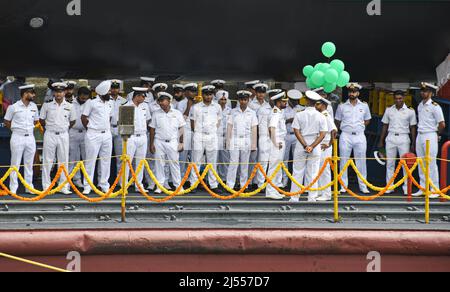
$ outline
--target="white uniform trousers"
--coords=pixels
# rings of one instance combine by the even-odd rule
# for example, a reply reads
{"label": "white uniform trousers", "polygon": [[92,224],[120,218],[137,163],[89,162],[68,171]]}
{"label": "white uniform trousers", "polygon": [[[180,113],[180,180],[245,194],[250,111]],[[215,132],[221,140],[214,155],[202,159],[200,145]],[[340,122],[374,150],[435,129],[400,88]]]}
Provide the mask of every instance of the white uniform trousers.
{"label": "white uniform trousers", "polygon": [[[154,142],[156,150],[155,155],[155,175],[160,184],[164,184],[165,181],[169,179],[166,175],[165,169],[167,164],[168,165],[173,182],[174,185],[177,189],[181,183],[181,176],[179,159],[178,146],[178,140],[176,139],[170,141],[166,141],[158,139],[155,139],[155,142]],[[165,162],[167,158],[168,162]]]}
{"label": "white uniform trousers", "polygon": [[121,158],[120,156],[122,155],[123,151],[122,137],[119,135],[114,135],[112,136],[113,142],[114,156],[117,156],[114,158],[116,165],[116,174],[118,174],[121,167]]}
{"label": "white uniform trousers", "polygon": [[[431,159],[430,164],[430,179],[437,188],[439,188],[439,175],[438,168],[436,160],[438,153],[438,136],[436,132],[430,133],[419,133],[416,144],[416,148],[417,156],[424,158],[426,155],[426,141],[429,140],[430,142],[430,155]],[[426,186],[426,178],[423,172],[421,167],[419,167],[419,172],[421,184],[422,188]],[[425,161],[424,164],[425,166]]]}
{"label": "white uniform trousers", "polygon": [[179,157],[180,165],[181,176],[184,177],[190,161],[192,161],[192,132],[190,129],[190,120],[188,125],[184,128],[184,134],[183,138],[184,142],[184,149],[183,151],[179,153]]}
{"label": "white uniform trousers", "polygon": [[[258,151],[251,151],[250,154],[248,163],[250,163],[247,165],[248,171],[248,173],[251,173],[253,171],[255,164],[258,160]],[[252,180],[251,184],[257,184],[257,180],[256,177]],[[242,174],[242,167],[241,169],[241,176]]]}
{"label": "white uniform trousers", "polygon": [[[268,169],[270,157],[272,141],[267,137],[260,137],[259,139],[258,156],[258,162],[259,162],[266,173],[268,172]],[[265,178],[259,170],[256,176],[256,181],[259,188],[262,187],[266,180]]]}
{"label": "white uniform trousers", "polygon": [[[242,188],[246,184],[249,177],[249,169],[248,165],[251,154],[251,150],[230,150],[230,164],[228,169],[227,180],[227,185],[232,188],[236,187],[235,186],[238,167],[240,168],[240,187]],[[253,167],[255,165],[250,165]]]}
{"label": "white uniform trousers", "polygon": [[[283,142],[283,146],[281,150],[273,144],[272,140],[269,145],[270,145],[270,149],[269,164],[267,173],[267,177],[270,179],[277,168],[279,164],[283,161],[285,152],[285,142]],[[284,170],[280,170],[272,181],[277,187],[282,187],[282,171]],[[271,185],[269,184],[267,187],[266,191],[266,195],[280,195],[278,191]]]}
{"label": "white uniform trousers", "polygon": [[[132,164],[135,173],[137,170],[137,168],[141,160],[145,159],[148,148],[147,134],[141,135],[133,135],[128,139],[127,144],[127,154]],[[137,191],[137,186],[138,184],[142,187],[143,176],[146,171],[146,167],[143,167],[141,172],[137,176],[137,180],[135,183]],[[126,182],[128,182],[130,171],[128,165],[126,168],[127,170],[125,175],[126,177]]]}
{"label": "white uniform trousers", "polygon": [[[396,135],[390,133],[386,140],[386,155],[388,159],[386,165],[387,165],[387,169],[386,182],[389,182],[393,176],[396,168],[396,162],[395,158],[399,157],[400,158],[405,154],[410,152],[410,146],[411,142],[409,134],[402,134]],[[408,190],[407,183],[408,179],[403,186],[403,191],[405,195]],[[403,171],[404,177],[406,174],[405,169]],[[400,179],[401,177],[396,178]]]}
{"label": "white uniform trousers", "polygon": [[[293,177],[301,184],[306,186],[310,184],[317,176],[320,168],[320,162],[321,152],[320,145],[315,148],[312,153],[307,153],[303,146],[298,142],[295,148],[294,154],[293,173]],[[308,191],[309,195],[308,201],[315,201],[320,194],[316,191]],[[304,138],[308,145],[312,144],[317,137],[304,137]],[[297,192],[301,189],[294,183],[292,183],[291,192]],[[317,182],[310,187],[312,188],[318,188],[318,182]],[[299,198],[299,196],[295,196],[292,198]]]}
{"label": "white uniform trousers", "polygon": [[[154,156],[155,155],[150,152],[150,149],[147,149],[146,156],[148,162],[151,169],[153,170],[155,169]],[[145,181],[149,187],[153,188],[155,184],[146,170],[144,173],[144,175]],[[149,134],[147,134],[147,141],[149,141]]]}
{"label": "white uniform trousers", "polygon": [[[339,143],[340,155],[341,159],[340,164],[341,171],[349,159],[353,150],[356,165],[359,171],[363,176],[365,178],[367,178],[367,167],[366,163],[367,147],[367,142],[366,137],[364,133],[360,133],[353,135],[350,133],[343,132],[340,139]],[[346,171],[342,176],[342,180],[344,184],[348,187],[348,172]],[[363,191],[367,190],[367,186],[358,178],[359,186],[360,190]]]}
{"label": "white uniform trousers", "polygon": [[[11,155],[11,166],[15,166],[20,172],[20,167],[23,157],[24,173],[24,178],[27,183],[31,186],[33,186],[33,164],[36,151],[36,143],[35,138],[33,134],[28,135],[18,134],[13,133],[11,137],[10,143]],[[12,193],[17,193],[18,185],[18,180],[16,172],[12,172],[10,176],[10,189]]]}
{"label": "white uniform trousers", "polygon": [[217,168],[219,176],[223,179],[227,178],[230,160],[230,152],[227,150],[219,150],[218,153],[218,163]]}
{"label": "white uniform trousers", "polygon": [[[42,176],[42,180],[43,190],[45,190],[49,187],[51,183],[51,179],[50,175],[56,156],[58,163],[58,170],[63,164],[67,170],[69,159],[69,133],[67,132],[58,133],[46,131],[44,135],[43,144],[43,159]],[[66,179],[65,175],[62,174],[59,181],[61,185]],[[69,190],[71,185],[67,184],[62,190]]]}
{"label": "white uniform trousers", "polygon": [[[200,171],[203,155],[206,155],[206,164],[212,164],[214,169],[216,169],[217,158],[218,154],[218,138],[216,134],[209,135],[194,133],[193,139],[192,162],[197,164],[197,167]],[[209,186],[213,189],[218,188],[218,183],[211,170],[208,175]],[[198,179],[194,171],[192,171],[190,179],[191,185],[195,183]]]}
{"label": "white uniform trousers", "polygon": [[[293,154],[297,143],[298,142],[296,137],[295,134],[291,134],[287,135],[285,140],[286,142],[286,149],[284,159],[285,163],[287,167],[289,166],[287,162],[288,161],[290,160],[291,154]],[[283,174],[283,186],[287,186],[289,181],[289,179],[286,173],[284,171]]]}
{"label": "white uniform trousers", "polygon": [[[112,150],[112,135],[110,131],[95,131],[89,129],[86,134],[85,140],[86,154],[86,170],[89,177],[92,182],[94,180],[94,176],[96,164],[96,159],[101,158],[99,162],[99,185],[103,190],[109,189],[110,185],[109,183],[111,162]],[[86,179],[85,180],[85,190],[91,189]]]}
{"label": "white uniform trousers", "polygon": [[[71,173],[76,165],[78,161],[83,161],[86,159],[85,140],[86,130],[80,130],[70,129],[69,132],[69,169],[69,173]],[[75,175],[73,181],[77,182],[81,182],[81,171],[78,171]]]}
{"label": "white uniform trousers", "polygon": [[[318,184],[318,188],[328,185],[331,181],[331,167],[332,166],[328,165],[319,179]],[[330,147],[325,150],[320,149],[321,154],[320,156],[320,160],[319,167],[318,171],[322,168],[325,163],[326,159],[331,158],[333,154],[333,147]],[[321,196],[325,198],[330,199],[332,198],[331,186],[326,189],[322,191],[319,192],[319,196]],[[320,145],[317,147],[321,147]]]}

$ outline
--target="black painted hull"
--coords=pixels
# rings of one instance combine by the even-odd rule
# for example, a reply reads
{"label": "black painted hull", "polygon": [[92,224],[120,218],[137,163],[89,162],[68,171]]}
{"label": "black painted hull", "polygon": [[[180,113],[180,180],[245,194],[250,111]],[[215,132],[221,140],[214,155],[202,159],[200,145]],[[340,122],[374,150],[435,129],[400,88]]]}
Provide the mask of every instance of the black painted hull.
{"label": "black painted hull", "polygon": [[[68,16],[65,9],[70,0],[1,0],[0,19],[0,31],[3,39],[0,49],[0,73],[17,75],[100,78],[108,77],[131,78],[136,76],[157,74],[195,78],[274,78],[278,80],[302,80],[301,69],[304,65],[326,61],[319,51],[323,41],[334,41],[338,47],[337,57],[345,61],[353,79],[364,81],[416,81],[422,79],[435,79],[435,68],[450,51],[450,2],[405,2],[382,0],[382,16],[371,17],[366,14],[366,5],[371,1],[279,0],[152,0],[148,1],[136,0],[82,0],[82,16]],[[45,21],[44,28],[34,30],[27,25],[32,17],[42,17]]]}

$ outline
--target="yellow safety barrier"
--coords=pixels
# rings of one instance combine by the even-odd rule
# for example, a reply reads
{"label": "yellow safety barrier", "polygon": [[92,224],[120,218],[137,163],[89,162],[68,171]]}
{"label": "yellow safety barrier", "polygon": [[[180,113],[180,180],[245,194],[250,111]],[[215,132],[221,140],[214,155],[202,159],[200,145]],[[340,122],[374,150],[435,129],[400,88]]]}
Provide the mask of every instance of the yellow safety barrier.
{"label": "yellow safety barrier", "polygon": [[[379,187],[372,184],[361,174],[356,166],[354,159],[349,159],[339,173],[338,168],[339,159],[337,149],[337,140],[334,144],[333,157],[327,159],[317,175],[309,185],[304,186],[290,173],[285,163],[281,162],[272,174],[267,174],[260,163],[256,163],[252,172],[245,185],[240,190],[236,191],[226,184],[219,175],[212,164],[206,164],[204,171],[200,173],[198,166],[193,163],[189,165],[181,183],[175,191],[168,190],[158,181],[147,160],[142,159],[133,170],[131,159],[126,155],[126,141],[124,141],[124,153],[120,158],[122,162],[122,166],[111,188],[105,193],[98,189],[88,175],[83,161],[78,162],[70,174],[64,165],[60,166],[57,173],[48,189],[41,191],[35,189],[27,183],[16,167],[10,167],[0,181],[0,196],[9,196],[22,201],[35,202],[59,192],[68,184],[81,199],[94,203],[121,196],[122,215],[125,220],[125,207],[128,190],[135,182],[140,194],[150,201],[157,203],[166,202],[178,196],[189,194],[201,185],[211,197],[221,200],[231,200],[237,198],[247,198],[252,197],[260,193],[270,185],[283,195],[289,197],[302,195],[308,191],[322,191],[333,186],[334,218],[337,223],[340,219],[338,211],[339,201],[339,186],[342,186],[349,195],[361,201],[372,201],[383,196],[387,191],[394,190],[402,185],[408,179],[425,194],[426,209],[425,220],[429,224],[430,194],[436,194],[445,199],[450,200],[446,193],[450,190],[450,186],[441,190],[430,181],[429,172],[431,158],[429,154],[429,143],[427,143],[426,158],[418,158],[413,166],[409,167],[404,159],[401,159],[392,178],[385,187]],[[361,196],[349,189],[342,181],[342,176],[349,168],[353,169],[361,181],[378,194],[368,196]],[[138,175],[144,171],[147,172],[156,185],[166,196],[162,198],[156,198],[146,192],[141,185],[136,183]],[[17,174],[18,178],[28,191],[38,196],[32,198],[20,196],[11,192],[4,183],[13,172]],[[73,183],[73,178],[79,171],[83,174],[89,185],[98,198],[91,198],[81,193]],[[288,177],[300,190],[296,192],[287,192],[276,185],[273,180],[280,171],[284,171]],[[204,180],[210,171],[219,183],[230,195],[220,195],[213,192]],[[318,188],[313,188],[328,166],[334,173],[334,179],[326,185]],[[256,190],[251,192],[245,192],[259,171],[265,179],[264,184]],[[419,166],[427,178],[425,188],[414,178],[413,173]],[[197,181],[189,188],[185,190],[183,188],[192,173],[196,175]],[[407,173],[399,181],[395,182],[402,169]],[[67,179],[57,187],[58,182],[63,174]],[[130,180],[126,182],[126,174],[128,170],[131,174]],[[120,181],[122,182],[120,191],[114,192]]]}

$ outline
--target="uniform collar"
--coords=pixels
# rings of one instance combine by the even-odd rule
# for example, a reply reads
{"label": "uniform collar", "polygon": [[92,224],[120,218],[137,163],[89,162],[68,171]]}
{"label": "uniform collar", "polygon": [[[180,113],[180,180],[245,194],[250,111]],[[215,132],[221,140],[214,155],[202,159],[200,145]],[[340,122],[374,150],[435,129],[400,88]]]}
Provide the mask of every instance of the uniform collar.
{"label": "uniform collar", "polygon": [[315,107],[307,107],[306,106],[305,111],[309,111],[316,110]]}
{"label": "uniform collar", "polygon": [[[60,105],[60,106],[64,106],[65,105],[69,103],[64,99],[66,98],[64,98]],[[58,104],[55,99],[53,99],[52,104],[57,105],[58,105]]]}
{"label": "uniform collar", "polygon": [[[349,98],[346,103],[346,104],[351,105],[351,103],[350,98]],[[361,103],[361,101],[358,97],[357,100],[357,105]]]}
{"label": "uniform collar", "polygon": [[212,101],[210,105],[207,105],[203,102],[201,102],[201,106],[204,107],[209,107],[214,105],[214,101],[213,103]]}
{"label": "uniform collar", "polygon": [[244,113],[249,111],[251,109],[247,106],[248,107],[244,110],[246,111],[242,111],[241,107],[239,106],[238,105],[237,109],[239,112]]}
{"label": "uniform collar", "polygon": [[425,104],[423,104],[423,100],[421,103],[423,105],[431,105],[433,102],[434,101],[430,98]]}
{"label": "uniform collar", "polygon": [[[406,104],[406,102],[400,110],[404,110],[408,109],[408,108]],[[393,109],[397,109],[395,103],[392,107]]]}

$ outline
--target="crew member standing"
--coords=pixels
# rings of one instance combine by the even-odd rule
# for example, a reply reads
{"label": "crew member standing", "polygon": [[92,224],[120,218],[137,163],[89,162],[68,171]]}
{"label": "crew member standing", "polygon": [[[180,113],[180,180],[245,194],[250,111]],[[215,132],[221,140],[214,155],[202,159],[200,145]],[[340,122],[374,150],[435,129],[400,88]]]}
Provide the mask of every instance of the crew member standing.
{"label": "crew member standing", "polygon": [[[68,170],[69,154],[69,129],[75,124],[76,118],[76,114],[71,104],[65,100],[65,90],[67,86],[65,83],[56,83],[52,85],[54,92],[54,99],[52,102],[44,103],[41,109],[40,118],[40,123],[45,130],[43,145],[43,156],[42,181],[43,189],[46,190],[51,186],[51,179],[50,174],[56,156],[58,163],[58,168],[64,165]],[[61,193],[68,195],[72,193],[70,190],[70,186],[68,183],[61,191]],[[61,185],[66,180],[65,175],[61,175],[60,180]]]}
{"label": "crew member standing", "polygon": [[[110,187],[109,183],[112,149],[111,119],[113,114],[113,106],[110,99],[111,81],[104,81],[97,86],[95,90],[98,95],[97,99],[89,100],[86,104],[81,118],[83,124],[87,130],[85,141],[86,153],[86,170],[90,180],[93,182],[97,159],[100,158],[99,181],[99,186],[104,193],[108,192]],[[85,177],[85,186],[83,194],[89,194],[92,189]]]}
{"label": "crew member standing", "polygon": [[[327,125],[328,131],[325,137],[320,146],[321,148],[321,154],[319,167],[321,167],[325,164],[326,160],[332,157],[333,147],[334,142],[336,138],[337,132],[337,128],[335,124],[334,119],[331,114],[327,110],[332,102],[322,96],[321,102],[316,104],[316,109],[325,116],[327,121]],[[319,179],[318,184],[319,188],[329,185],[331,181],[331,166],[327,166],[322,174]],[[319,197],[318,195],[317,201],[329,201],[332,199],[331,190],[331,186],[324,190],[319,192]]]}
{"label": "crew member standing", "polygon": [[[270,145],[269,168],[268,166],[267,177],[272,177],[279,164],[284,160],[285,140],[287,133],[286,123],[283,112],[287,105],[288,99],[285,92],[283,92],[272,97],[271,99],[274,103],[273,110],[268,125],[269,129]],[[268,185],[266,191],[266,198],[270,199],[279,200],[283,199],[284,195],[280,194],[272,185]],[[282,187],[282,170],[280,170],[272,181],[278,187]]]}
{"label": "crew member standing", "polygon": [[[86,102],[90,99],[91,91],[86,87],[82,87],[78,89],[76,100],[74,100],[72,104],[76,119],[74,126],[69,130],[69,163],[70,161],[69,169],[69,173],[71,173],[77,162],[81,160],[83,161],[86,159],[85,140],[86,130],[82,123],[81,118]],[[83,188],[84,186],[81,179],[81,173],[80,171],[75,174],[73,179],[73,183],[79,188]]]}
{"label": "crew member standing", "polygon": [[[269,131],[269,122],[272,114],[273,108],[273,101],[270,99],[274,96],[283,92],[281,89],[274,89],[267,92],[269,97],[269,102],[260,108],[257,113],[258,121],[258,157],[258,161],[261,165],[267,174],[272,142],[270,138]],[[255,180],[259,189],[262,187],[266,180],[262,173],[259,171],[256,176]]]}
{"label": "crew member standing", "polygon": [[[24,85],[19,87],[21,99],[12,105],[8,107],[4,120],[5,126],[11,130],[12,134],[10,142],[11,156],[11,166],[17,168],[20,172],[20,167],[22,159],[23,158],[25,180],[33,189],[33,165],[36,149],[36,143],[34,135],[34,129],[39,120],[39,114],[37,106],[34,102],[35,96],[35,85],[31,84],[29,85]],[[17,193],[18,185],[17,173],[13,171],[10,175],[10,191],[15,194]],[[30,193],[27,189],[26,193]]]}
{"label": "crew member standing", "polygon": [[[340,104],[337,110],[335,119],[337,127],[342,131],[340,138],[340,146],[339,144],[341,158],[340,165],[341,170],[343,169],[350,157],[353,150],[356,162],[356,166],[364,178],[367,178],[367,167],[366,163],[367,151],[367,140],[365,134],[365,129],[370,123],[372,117],[367,103],[360,101],[359,97],[362,86],[356,83],[351,83],[347,85],[349,97],[347,102]],[[369,194],[370,193],[366,185],[358,178],[360,191],[365,194]],[[347,171],[342,176],[342,180],[348,188],[348,175]],[[340,192],[346,192],[343,187]]]}
{"label": "crew member standing", "polygon": [[[154,83],[156,80],[156,78],[150,77],[141,77],[140,80],[140,84],[139,88],[147,88],[148,90],[147,94],[146,92],[146,97],[145,102],[149,104],[153,102],[154,100],[154,96],[152,92],[152,88]],[[131,102],[134,94],[134,92],[130,92],[127,96],[127,100]]]}
{"label": "crew member standing", "polygon": [[[442,109],[439,104],[433,101],[432,98],[437,87],[431,84],[425,82],[421,84],[421,94],[422,100],[418,107],[418,135],[416,145],[417,157],[426,157],[426,140],[430,141],[430,154],[431,158],[430,167],[430,179],[437,188],[439,187],[439,174],[436,160],[439,149],[439,136],[444,130],[446,126],[445,120]],[[419,168],[421,186],[425,187],[426,183],[425,175],[420,167]],[[423,192],[419,191],[413,195],[415,196],[419,196],[423,195]],[[434,194],[429,196],[432,198],[438,198],[439,194]]]}
{"label": "crew member standing", "polygon": [[[127,154],[133,164],[136,171],[140,162],[145,159],[148,148],[148,143],[147,134],[151,117],[150,111],[145,101],[146,94],[148,90],[145,88],[133,87],[133,96],[132,101],[125,104],[125,106],[129,106],[134,107],[134,134],[129,137],[127,144]],[[137,174],[137,180],[135,183],[135,191],[139,193],[138,185],[142,187],[142,182],[145,170]],[[126,177],[126,182],[128,179],[129,171],[127,166]],[[145,190],[143,191],[147,192],[149,191]]]}
{"label": "crew member standing", "polygon": [[[297,90],[290,90],[287,94],[289,100],[288,105],[284,111],[284,114],[286,122],[287,131],[288,133],[286,137],[286,147],[285,152],[284,161],[289,161],[295,149],[295,145],[297,144],[297,139],[295,135],[294,130],[292,127],[293,122],[296,114],[305,108],[299,104],[300,99],[303,97],[303,93]],[[286,173],[283,171],[283,178],[282,182],[284,188],[288,186],[289,179]]]}
{"label": "crew member standing", "polygon": [[[236,94],[239,100],[239,106],[232,110],[227,122],[227,140],[228,146],[227,148],[230,152],[230,163],[227,176],[227,185],[233,189],[235,186],[238,167],[240,165],[240,188],[243,188],[247,182],[249,175],[249,161],[251,152],[256,152],[257,146],[257,132],[258,120],[255,112],[248,107],[251,92],[245,91],[240,91]],[[251,165],[252,169],[255,165]]]}
{"label": "crew member standing", "polygon": [[[182,113],[172,108],[171,103],[173,96],[165,92],[160,92],[158,99],[160,109],[154,113],[150,127],[150,144],[151,151],[155,156],[155,172],[157,180],[162,183],[168,179],[165,172],[166,160],[167,158],[171,178],[176,189],[181,185],[181,176],[179,158],[179,154],[183,149],[184,145],[183,144],[185,121]],[[158,188],[154,193],[161,194],[162,190]]]}
{"label": "crew member standing", "polygon": [[[294,151],[293,176],[300,184],[304,184],[312,182],[318,175],[320,166],[321,149],[320,145],[328,132],[327,121],[324,115],[317,111],[315,107],[316,103],[321,100],[321,96],[312,91],[305,92],[308,102],[306,109],[296,114],[292,127],[294,129],[297,140],[297,144]],[[318,195],[318,191],[309,191],[308,202],[316,202]],[[297,192],[301,189],[296,184],[292,183],[291,192]],[[291,198],[291,202],[299,202],[299,196],[295,196]],[[310,187],[313,188],[317,188],[318,184],[317,182]]]}
{"label": "crew member standing", "polygon": [[[415,111],[407,107],[404,99],[405,97],[403,91],[396,91],[394,94],[394,100],[395,104],[391,107],[387,108],[382,120],[383,126],[382,133],[380,138],[379,147],[383,149],[386,144],[387,168],[386,181],[388,184],[394,174],[397,156],[398,154],[401,159],[406,153],[415,152],[415,145],[411,143],[416,140],[416,132],[417,120]],[[403,193],[408,196],[408,191],[407,182],[403,186]],[[392,193],[393,191],[388,190],[386,194]],[[405,169],[403,174],[406,175]]]}
{"label": "crew member standing", "polygon": [[223,90],[219,90],[216,94],[216,99],[221,107],[222,111],[222,118],[221,125],[218,130],[219,151],[218,154],[218,165],[217,167],[219,176],[222,178],[226,178],[227,177],[229,162],[230,164],[230,154],[226,146],[227,138],[226,140],[227,130],[227,126],[228,118],[231,113],[232,108],[227,106],[229,99],[229,93]]}
{"label": "crew member standing", "polygon": [[[191,119],[191,125],[193,133],[193,139],[192,162],[196,164],[200,170],[200,168],[203,156],[206,155],[206,163],[211,164],[215,170],[216,168],[218,149],[218,139],[217,132],[221,124],[222,114],[221,108],[218,104],[213,102],[214,86],[206,86],[202,88],[203,102],[198,103],[192,108]],[[208,179],[210,187],[215,193],[220,193],[217,180],[211,170],[208,175]],[[197,181],[197,175],[193,172],[191,178],[191,186]]]}
{"label": "crew member standing", "polygon": [[116,174],[118,174],[121,167],[121,157],[123,149],[122,148],[122,138],[119,134],[118,126],[119,120],[119,108],[127,103],[126,99],[119,95],[120,92],[121,82],[120,80],[111,80],[111,101],[113,108],[111,123],[111,130],[113,142],[113,147],[116,164]]}
{"label": "crew member standing", "polygon": [[[190,112],[195,102],[194,99],[198,92],[198,85],[194,83],[189,83],[184,86],[184,98],[178,102],[175,109],[182,113],[186,121],[186,125],[184,131],[184,150],[179,154],[180,162],[181,176],[184,177],[189,163],[192,159],[192,131],[190,117]],[[189,186],[189,181],[186,185]]]}

